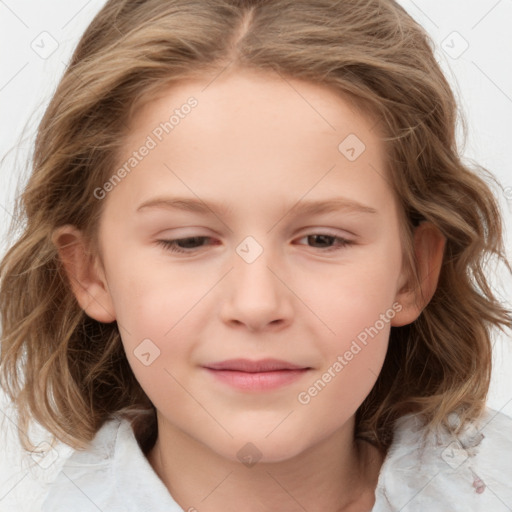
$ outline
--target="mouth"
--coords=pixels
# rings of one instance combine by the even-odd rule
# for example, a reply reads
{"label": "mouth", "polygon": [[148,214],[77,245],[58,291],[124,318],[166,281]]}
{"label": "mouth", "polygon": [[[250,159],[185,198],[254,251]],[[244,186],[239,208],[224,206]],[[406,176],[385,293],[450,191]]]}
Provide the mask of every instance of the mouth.
{"label": "mouth", "polygon": [[225,384],[241,390],[252,391],[262,391],[275,389],[291,383],[297,380],[310,370],[311,367],[298,365],[285,361],[274,359],[267,359],[256,361],[245,359],[233,359],[204,365],[203,368],[216,378]]}
{"label": "mouth", "polygon": [[255,361],[247,359],[233,359],[209,364],[204,367],[214,370],[241,371],[241,372],[254,373],[287,370],[294,370],[306,369],[310,368],[294,364],[284,361],[276,359],[266,359]]}

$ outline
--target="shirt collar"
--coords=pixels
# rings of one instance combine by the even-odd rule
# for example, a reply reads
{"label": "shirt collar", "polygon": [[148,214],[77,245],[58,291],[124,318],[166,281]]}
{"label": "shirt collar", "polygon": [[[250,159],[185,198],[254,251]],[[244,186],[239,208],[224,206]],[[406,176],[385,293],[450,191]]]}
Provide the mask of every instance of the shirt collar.
{"label": "shirt collar", "polygon": [[[393,440],[380,471],[375,494],[377,500],[371,512],[446,510],[446,504],[456,504],[462,508],[450,508],[450,510],[476,510],[476,506],[490,505],[489,510],[498,510],[499,503],[492,492],[478,491],[479,480],[505,495],[512,469],[511,458],[501,457],[503,451],[512,448],[512,443],[508,436],[512,430],[512,419],[487,408],[480,421],[481,431],[473,427],[456,438],[442,429],[427,434],[419,417],[410,413],[396,421]],[[116,418],[104,424],[86,450],[73,452],[52,484],[42,507],[42,512],[67,512],[74,509],[83,512],[161,512],[185,512],[176,502],[149,463],[138,444],[130,424],[127,420]],[[190,503],[191,510],[198,504]],[[482,448],[484,453],[476,458]]]}

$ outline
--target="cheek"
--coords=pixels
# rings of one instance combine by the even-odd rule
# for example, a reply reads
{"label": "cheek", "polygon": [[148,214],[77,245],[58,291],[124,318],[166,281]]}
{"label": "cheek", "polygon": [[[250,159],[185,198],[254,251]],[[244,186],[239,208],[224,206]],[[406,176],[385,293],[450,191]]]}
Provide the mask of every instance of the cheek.
{"label": "cheek", "polygon": [[114,306],[123,344],[128,360],[137,379],[150,398],[160,393],[163,388],[169,390],[170,373],[174,374],[182,370],[177,362],[187,360],[197,343],[194,333],[198,330],[197,314],[201,309],[203,297],[211,286],[205,276],[193,276],[181,268],[163,263],[143,264],[138,262],[132,252],[132,257],[123,259],[109,274],[109,282],[113,283],[111,290]]}
{"label": "cheek", "polygon": [[135,377],[150,399],[156,406],[177,407],[183,400],[182,392],[179,383],[184,381],[185,362],[189,361],[195,346],[194,338],[191,334],[194,329],[194,315],[186,315],[190,307],[186,305],[187,299],[179,294],[164,294],[162,288],[152,288],[147,290],[140,290],[132,295],[133,301],[129,304],[125,304],[123,320],[130,327],[126,330],[120,328],[122,341],[127,358]]}
{"label": "cheek", "polygon": [[136,341],[139,337],[152,337],[156,339],[161,339],[194,307],[205,293],[205,285],[204,280],[190,279],[191,275],[180,268],[158,263],[148,264],[139,263],[133,258],[118,265],[109,277],[115,285],[110,289],[118,322],[123,326],[129,337]]}
{"label": "cheek", "polygon": [[342,275],[333,276],[324,296],[316,302],[315,307],[322,312],[324,323],[328,325],[317,344],[317,348],[322,351],[322,366],[312,379],[305,386],[297,397],[298,403],[305,407],[309,414],[323,416],[326,411],[330,411],[325,421],[325,429],[334,428],[356,411],[373,387],[382,368],[387,352],[392,320],[401,306],[393,301],[394,295],[389,279],[381,279],[377,267],[374,272],[360,273],[353,272]]}
{"label": "cheek", "polygon": [[365,329],[371,327],[377,322],[380,331],[382,326],[379,320],[383,314],[392,318],[395,313],[394,305],[396,294],[396,284],[401,263],[400,256],[396,250],[386,251],[382,248],[374,251],[360,251],[358,257],[338,265],[331,265],[320,274],[303,271],[304,279],[297,279],[297,289],[309,307],[324,323],[326,333],[331,333],[333,339],[342,339],[346,341],[352,339]]}

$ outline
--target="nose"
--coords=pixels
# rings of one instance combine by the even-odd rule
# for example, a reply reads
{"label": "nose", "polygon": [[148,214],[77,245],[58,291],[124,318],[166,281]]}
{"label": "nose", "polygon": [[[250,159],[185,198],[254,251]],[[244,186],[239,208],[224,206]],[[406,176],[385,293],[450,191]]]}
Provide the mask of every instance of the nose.
{"label": "nose", "polygon": [[225,285],[227,289],[223,295],[224,299],[221,305],[221,317],[224,322],[235,327],[244,327],[253,332],[258,331],[279,330],[290,324],[292,317],[292,306],[291,297],[292,293],[286,284],[286,277],[282,276],[275,258],[271,257],[270,252],[264,249],[262,253],[255,261],[249,262],[235,253],[233,259],[233,270],[229,273]]}

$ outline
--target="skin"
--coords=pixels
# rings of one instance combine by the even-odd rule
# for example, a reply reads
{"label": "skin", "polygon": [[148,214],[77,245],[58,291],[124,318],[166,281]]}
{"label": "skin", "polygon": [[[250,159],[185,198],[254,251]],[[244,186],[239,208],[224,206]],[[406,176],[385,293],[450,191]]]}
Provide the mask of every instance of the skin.
{"label": "skin", "polygon": [[[171,88],[136,113],[121,162],[127,159],[168,115],[194,95],[199,104],[106,196],[99,231],[100,252],[90,261],[83,237],[73,226],[60,227],[53,236],[80,305],[88,315],[103,323],[117,320],[127,357],[138,381],[157,408],[159,438],[147,458],[183,510],[193,507],[202,512],[235,511],[242,502],[247,512],[309,510],[364,511],[371,509],[384,455],[367,443],[354,441],[354,416],[380,372],[388,346],[390,327],[414,322],[435,292],[445,239],[428,223],[417,229],[414,241],[422,287],[411,291],[403,267],[399,230],[399,211],[386,175],[383,146],[372,122],[337,94],[322,86],[278,76],[237,70],[203,82],[184,82]],[[311,368],[298,380],[273,391],[237,391],[212,377],[201,365],[238,357],[251,359],[276,358]],[[297,398],[324,374],[362,332],[396,305],[401,309],[307,405]],[[372,214],[340,209],[329,213],[300,215],[293,207],[297,202],[347,197],[377,210]],[[156,206],[136,210],[144,201],[173,195],[222,203],[228,210],[212,206],[209,215]],[[199,236],[210,237],[187,253],[173,253],[157,241]],[[367,148],[352,162],[337,147],[349,134],[355,134]],[[159,348],[161,354],[147,367],[133,353],[145,338]],[[263,252],[250,264],[235,251],[248,235],[255,239]],[[262,458],[250,468],[241,463],[236,454],[248,441],[256,446]],[[341,247],[335,240],[305,235],[335,235],[353,242]]]}

